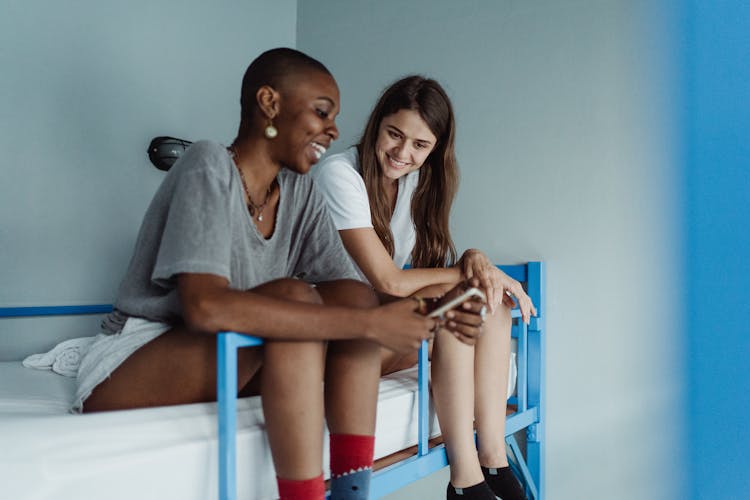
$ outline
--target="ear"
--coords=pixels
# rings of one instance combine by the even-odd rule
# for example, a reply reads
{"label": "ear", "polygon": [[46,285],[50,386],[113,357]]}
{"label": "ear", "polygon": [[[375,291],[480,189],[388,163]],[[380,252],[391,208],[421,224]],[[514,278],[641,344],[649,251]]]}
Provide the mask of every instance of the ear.
{"label": "ear", "polygon": [[266,118],[271,119],[275,118],[279,114],[280,100],[280,94],[273,88],[267,85],[264,85],[260,87],[256,93],[256,100],[260,110]]}

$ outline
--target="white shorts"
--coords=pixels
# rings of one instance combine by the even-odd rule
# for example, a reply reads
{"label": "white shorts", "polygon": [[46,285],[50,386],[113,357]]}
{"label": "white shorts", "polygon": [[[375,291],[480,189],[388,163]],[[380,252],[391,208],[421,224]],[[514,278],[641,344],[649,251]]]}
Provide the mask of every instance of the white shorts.
{"label": "white shorts", "polygon": [[82,412],[83,404],[95,387],[101,383],[132,354],[141,347],[172,328],[170,324],[149,321],[144,319],[131,317],[127,319],[121,331],[115,334],[102,334],[98,335],[81,361],[77,376],[78,389],[70,412],[77,413]]}

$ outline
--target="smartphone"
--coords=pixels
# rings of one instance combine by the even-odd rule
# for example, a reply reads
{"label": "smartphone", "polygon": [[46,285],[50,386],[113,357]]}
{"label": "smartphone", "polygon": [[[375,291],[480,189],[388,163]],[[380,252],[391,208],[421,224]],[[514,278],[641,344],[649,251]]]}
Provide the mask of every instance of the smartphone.
{"label": "smartphone", "polygon": [[431,318],[442,317],[446,312],[462,304],[468,300],[475,298],[481,299],[481,301],[486,302],[486,296],[481,290],[475,287],[471,287],[456,295],[452,294],[450,291],[438,301],[437,307],[426,316]]}

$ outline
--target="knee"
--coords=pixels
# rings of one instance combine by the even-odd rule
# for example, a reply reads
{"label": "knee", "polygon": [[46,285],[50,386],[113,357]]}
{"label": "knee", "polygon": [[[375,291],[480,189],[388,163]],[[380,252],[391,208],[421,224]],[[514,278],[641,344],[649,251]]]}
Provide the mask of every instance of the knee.
{"label": "knee", "polygon": [[320,295],[313,286],[301,280],[295,279],[284,279],[285,294],[288,299],[294,301],[318,304],[322,304],[323,301]]}
{"label": "knee", "polygon": [[372,287],[362,282],[354,280],[340,280],[338,285],[342,287],[343,294],[350,307],[361,308],[371,308],[379,306],[379,300],[375,292]]}
{"label": "knee", "polygon": [[323,301],[320,295],[313,286],[299,279],[285,278],[272,281],[259,286],[252,290],[276,298],[294,301],[318,304],[322,304]]}
{"label": "knee", "polygon": [[330,292],[325,296],[325,301],[331,305],[336,305],[355,308],[371,308],[376,307],[380,304],[378,298],[372,287],[360,281],[348,279],[343,279],[335,281],[323,283],[320,287],[324,287]]}
{"label": "knee", "polygon": [[495,310],[493,314],[493,319],[498,322],[505,327],[509,328],[512,322],[511,308],[507,306],[502,302]]}

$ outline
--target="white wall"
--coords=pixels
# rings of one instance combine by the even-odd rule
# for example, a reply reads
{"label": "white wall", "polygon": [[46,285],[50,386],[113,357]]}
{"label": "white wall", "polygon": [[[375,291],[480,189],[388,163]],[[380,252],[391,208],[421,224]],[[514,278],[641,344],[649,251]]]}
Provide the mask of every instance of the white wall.
{"label": "white wall", "polygon": [[[296,45],[296,0],[150,2],[145,0],[115,3],[84,0],[71,3],[46,0],[4,2],[0,15],[0,168],[0,306],[111,303],[126,266],[143,213],[163,175],[149,164],[145,149],[153,136],[162,135],[230,141],[239,124],[239,94],[242,75],[249,62],[266,48]],[[0,359],[12,359],[28,348],[44,348],[50,344],[45,321],[20,322],[5,320],[0,323]],[[56,321],[57,333],[68,336],[96,333],[96,319]]]}
{"label": "white wall", "polygon": [[[341,137],[335,150],[354,143],[379,92],[395,78],[411,73],[423,73],[441,80],[453,100],[458,120],[457,146],[463,179],[451,222],[458,248],[480,247],[500,264],[539,259],[548,262],[547,359],[547,490],[549,499],[679,499],[678,422],[674,418],[680,394],[680,321],[677,311],[675,257],[678,251],[675,224],[673,116],[672,18],[649,1],[494,2],[322,0],[313,3],[299,1],[298,48],[319,56],[337,77],[342,93]],[[442,474],[420,494],[444,495],[446,476]]]}

